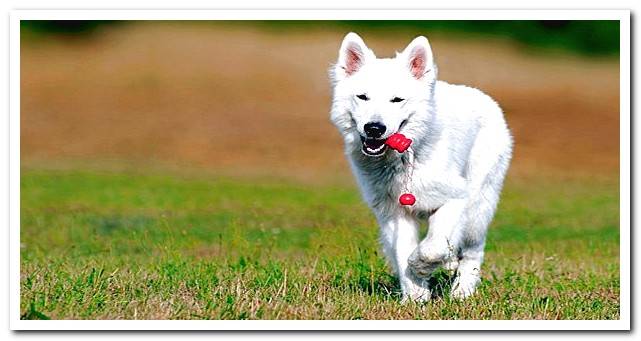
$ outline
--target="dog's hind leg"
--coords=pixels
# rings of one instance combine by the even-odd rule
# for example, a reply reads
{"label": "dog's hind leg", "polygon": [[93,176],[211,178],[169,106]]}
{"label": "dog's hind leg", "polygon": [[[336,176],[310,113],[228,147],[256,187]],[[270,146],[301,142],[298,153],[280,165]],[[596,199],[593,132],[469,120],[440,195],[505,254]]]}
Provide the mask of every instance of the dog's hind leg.
{"label": "dog's hind leg", "polygon": [[458,299],[466,298],[474,293],[481,279],[481,265],[483,261],[484,255],[485,240],[488,227],[492,219],[496,206],[498,195],[486,192],[473,200],[467,208],[467,220],[460,255],[459,266],[452,286],[451,293],[452,297]]}
{"label": "dog's hind leg", "polygon": [[461,243],[460,258],[455,280],[452,286],[451,293],[451,297],[459,299],[466,298],[474,293],[481,279],[481,265],[483,261],[485,242],[487,231],[496,210],[505,174],[507,170],[507,163],[503,162],[498,162],[495,166],[491,174],[486,177],[484,182],[475,195],[471,196],[465,211],[466,220]]}
{"label": "dog's hind leg", "polygon": [[462,257],[459,263],[456,276],[452,286],[450,294],[452,298],[459,299],[467,298],[474,293],[481,279],[480,271],[483,260],[484,252],[484,243],[475,247],[467,247],[462,250]]}

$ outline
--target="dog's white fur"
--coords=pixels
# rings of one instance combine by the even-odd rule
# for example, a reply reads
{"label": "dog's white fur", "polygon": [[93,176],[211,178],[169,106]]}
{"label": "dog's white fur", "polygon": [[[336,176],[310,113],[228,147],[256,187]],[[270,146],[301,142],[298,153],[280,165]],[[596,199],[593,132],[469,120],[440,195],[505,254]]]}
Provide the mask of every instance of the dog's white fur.
{"label": "dog's white fur", "polygon": [[[432,294],[427,282],[434,270],[441,266],[457,273],[451,288],[451,297],[464,298],[472,294],[479,283],[487,229],[494,215],[512,151],[512,139],[500,108],[494,100],[475,88],[447,83],[436,79],[437,71],[428,40],[421,36],[413,40],[404,51],[392,58],[378,59],[357,34],[349,32],[342,42],[337,63],[330,70],[333,86],[331,119],[344,138],[346,154],[366,202],[374,212],[380,227],[381,242],[384,252],[399,278],[404,300],[428,300]],[[367,156],[362,151],[361,136],[365,136],[364,125],[370,122],[381,122],[388,128],[382,138],[386,138],[398,131],[413,140],[411,148],[402,155],[388,147],[382,156]],[[405,191],[414,194],[417,200],[413,206],[401,206],[397,199]],[[429,229],[423,241],[419,240],[420,221],[428,219]],[[394,96],[405,100],[392,102]],[[366,93],[366,100],[356,97]]]}

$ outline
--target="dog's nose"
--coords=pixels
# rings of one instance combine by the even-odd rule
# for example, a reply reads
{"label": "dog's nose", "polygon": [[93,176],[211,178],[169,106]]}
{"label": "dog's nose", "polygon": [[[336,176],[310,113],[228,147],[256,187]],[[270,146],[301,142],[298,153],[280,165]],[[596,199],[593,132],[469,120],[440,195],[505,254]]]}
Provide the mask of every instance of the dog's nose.
{"label": "dog's nose", "polygon": [[386,129],[385,125],[379,122],[371,122],[364,125],[364,130],[368,138],[379,138],[385,133]]}

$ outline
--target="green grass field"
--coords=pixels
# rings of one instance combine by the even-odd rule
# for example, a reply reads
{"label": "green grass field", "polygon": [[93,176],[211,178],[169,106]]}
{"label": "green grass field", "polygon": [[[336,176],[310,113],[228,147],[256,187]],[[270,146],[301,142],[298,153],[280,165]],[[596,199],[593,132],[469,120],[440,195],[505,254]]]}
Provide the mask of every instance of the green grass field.
{"label": "green grass field", "polygon": [[354,186],[314,185],[274,180],[189,175],[22,169],[21,182],[21,311],[23,319],[500,319],[619,319],[619,181],[598,179],[573,180],[509,179],[488,239],[482,286],[473,298],[460,302],[447,297],[448,277],[444,272],[434,278],[445,294],[426,304],[400,304],[398,282],[391,275],[378,249],[376,223]]}

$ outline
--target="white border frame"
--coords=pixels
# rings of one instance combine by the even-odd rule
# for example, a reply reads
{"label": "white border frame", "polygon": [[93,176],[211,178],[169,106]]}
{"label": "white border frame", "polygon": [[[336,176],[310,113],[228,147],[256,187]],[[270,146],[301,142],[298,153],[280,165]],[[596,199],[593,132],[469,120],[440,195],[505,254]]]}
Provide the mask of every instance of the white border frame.
{"label": "white border frame", "polygon": [[[631,306],[630,227],[631,144],[630,133],[631,114],[630,99],[630,10],[624,10],[32,10],[17,10],[10,13],[10,94],[9,133],[10,229],[10,329],[15,330],[282,330],[631,330]],[[184,320],[50,320],[46,321],[20,320],[20,103],[20,20],[52,20],[62,20],[301,20],[438,20],[620,20],[620,284],[620,320],[573,320],[569,321],[531,320],[491,320],[487,321],[469,320],[359,320],[355,321],[339,320],[324,321],[316,320]]]}

